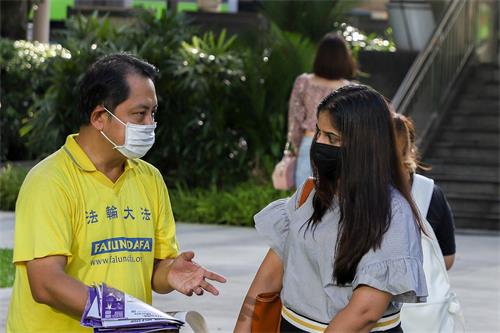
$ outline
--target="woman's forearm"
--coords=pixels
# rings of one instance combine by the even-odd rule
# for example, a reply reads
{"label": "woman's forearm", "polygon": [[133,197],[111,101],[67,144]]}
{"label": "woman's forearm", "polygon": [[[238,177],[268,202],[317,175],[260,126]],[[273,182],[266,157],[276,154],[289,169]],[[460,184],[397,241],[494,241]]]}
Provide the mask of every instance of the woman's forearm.
{"label": "woman's forearm", "polygon": [[353,295],[347,306],[335,316],[335,317],[330,323],[324,333],[341,332],[369,332],[381,317],[387,308],[392,297],[390,294],[365,285],[362,285],[354,290]]}
{"label": "woman's forearm", "polygon": [[358,332],[369,332],[376,323],[378,319],[372,318],[352,310],[348,308],[346,308],[338,313],[334,320],[330,323],[324,333],[343,332],[341,333]]}
{"label": "woman's forearm", "polygon": [[254,307],[257,295],[268,292],[278,292],[282,289],[283,267],[282,262],[278,255],[272,250],[270,249],[263,261],[246,295],[241,308],[234,330],[235,333],[247,333],[251,331],[252,316],[254,311]]}

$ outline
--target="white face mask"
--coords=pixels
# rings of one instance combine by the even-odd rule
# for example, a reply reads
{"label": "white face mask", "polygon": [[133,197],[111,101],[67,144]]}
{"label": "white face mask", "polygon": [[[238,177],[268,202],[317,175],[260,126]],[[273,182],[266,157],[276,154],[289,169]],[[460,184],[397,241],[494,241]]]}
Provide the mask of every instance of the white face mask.
{"label": "white face mask", "polygon": [[130,159],[140,158],[144,156],[154,144],[155,140],[155,135],[154,131],[156,127],[156,122],[151,125],[144,125],[134,124],[127,122],[126,124],[123,122],[111,112],[105,108],[104,109],[122,124],[126,127],[124,144],[120,146],[115,144],[114,142],[105,135],[103,131],[99,131],[121,154]]}

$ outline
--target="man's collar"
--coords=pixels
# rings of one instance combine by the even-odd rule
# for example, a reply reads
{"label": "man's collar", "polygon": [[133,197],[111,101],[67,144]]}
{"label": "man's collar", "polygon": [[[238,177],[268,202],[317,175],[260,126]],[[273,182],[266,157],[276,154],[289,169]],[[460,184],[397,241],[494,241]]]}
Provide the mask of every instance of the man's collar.
{"label": "man's collar", "polygon": [[[82,148],[76,141],[75,139],[79,134],[72,134],[67,137],[64,147],[63,145],[64,150],[68,155],[74,164],[83,171],[92,172],[97,170],[95,166],[88,156]],[[125,170],[133,167],[139,163],[134,160],[127,159],[125,163]]]}

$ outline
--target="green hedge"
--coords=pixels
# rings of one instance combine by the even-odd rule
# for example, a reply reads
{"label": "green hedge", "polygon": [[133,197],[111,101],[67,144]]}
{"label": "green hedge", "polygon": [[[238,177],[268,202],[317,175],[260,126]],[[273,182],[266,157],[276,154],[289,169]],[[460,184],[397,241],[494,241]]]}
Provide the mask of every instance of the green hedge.
{"label": "green hedge", "polygon": [[253,226],[253,215],[259,211],[272,201],[291,195],[291,192],[274,190],[270,184],[259,184],[253,181],[249,181],[225,190],[219,190],[214,187],[207,189],[195,189],[189,190],[180,186],[170,190],[170,196],[175,218],[179,221],[203,223],[236,225],[247,226]]}
{"label": "green hedge", "polygon": [[18,167],[12,167],[9,163],[8,165],[0,169],[0,210],[6,210],[11,211],[15,209],[15,205],[20,187],[28,171],[24,168]]}
{"label": "green hedge", "polygon": [[[152,13],[144,11],[128,26],[116,27],[105,18],[76,16],[67,21],[67,30],[61,39],[60,54],[40,56],[37,67],[30,63],[32,57],[19,56],[25,51],[13,42],[2,41],[7,47],[0,52],[0,66],[4,77],[12,78],[11,84],[1,84],[2,106],[13,115],[7,120],[2,119],[1,132],[9,135],[5,151],[0,155],[0,159],[24,159],[18,152],[28,158],[42,158],[56,150],[63,144],[67,134],[78,131],[79,117],[75,110],[76,89],[85,69],[100,56],[114,52],[126,51],[137,55],[156,65],[161,71],[155,85],[159,102],[158,116],[157,143],[145,158],[160,169],[167,179],[184,183],[191,187],[231,186],[247,179],[251,174],[268,176],[274,164],[280,159],[286,136],[286,119],[288,99],[294,78],[300,73],[309,70],[315,47],[310,41],[295,34],[283,32],[276,27],[265,33],[261,32],[255,45],[228,37],[223,33],[217,36],[210,32],[201,34],[187,22],[183,16],[166,14],[158,19]],[[23,66],[8,66],[14,61],[30,65],[34,71],[29,71]],[[40,47],[24,43],[29,49],[27,54]]]}

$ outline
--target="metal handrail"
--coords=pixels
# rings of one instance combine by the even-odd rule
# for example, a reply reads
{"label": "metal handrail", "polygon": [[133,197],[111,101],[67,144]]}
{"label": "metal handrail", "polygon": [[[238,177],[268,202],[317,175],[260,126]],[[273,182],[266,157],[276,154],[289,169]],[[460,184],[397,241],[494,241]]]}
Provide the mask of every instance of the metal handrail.
{"label": "metal handrail", "polygon": [[453,89],[458,78],[475,48],[475,35],[477,11],[477,1],[452,0],[443,17],[426,46],[420,53],[408,72],[394,97],[392,102],[398,113],[404,114],[412,118],[420,138],[424,139],[432,127],[434,121],[443,110],[443,106]]}

